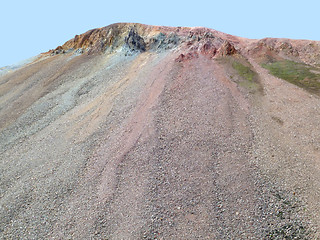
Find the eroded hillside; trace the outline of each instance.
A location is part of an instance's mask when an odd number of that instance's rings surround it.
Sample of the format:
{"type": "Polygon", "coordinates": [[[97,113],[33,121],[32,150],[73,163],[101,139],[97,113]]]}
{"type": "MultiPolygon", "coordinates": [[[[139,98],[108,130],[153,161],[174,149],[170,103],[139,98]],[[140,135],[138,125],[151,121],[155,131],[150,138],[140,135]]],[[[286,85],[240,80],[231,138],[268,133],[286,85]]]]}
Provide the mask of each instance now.
{"type": "Polygon", "coordinates": [[[315,239],[319,238],[320,214],[319,136],[320,104],[320,43],[315,41],[282,39],[251,40],[233,36],[207,28],[163,27],[121,23],[89,31],[42,55],[35,60],[13,71],[0,75],[0,238],[7,239],[315,239]]]}

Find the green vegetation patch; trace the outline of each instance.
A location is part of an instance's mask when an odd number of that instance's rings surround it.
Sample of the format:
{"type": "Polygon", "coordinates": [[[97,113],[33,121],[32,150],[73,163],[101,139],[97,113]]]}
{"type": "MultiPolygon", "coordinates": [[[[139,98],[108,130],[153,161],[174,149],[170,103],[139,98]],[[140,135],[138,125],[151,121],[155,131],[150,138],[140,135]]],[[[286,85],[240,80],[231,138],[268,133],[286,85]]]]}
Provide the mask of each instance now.
{"type": "Polygon", "coordinates": [[[237,70],[238,74],[242,77],[251,82],[253,81],[255,76],[255,72],[254,72],[250,69],[251,68],[244,65],[237,61],[235,61],[232,63],[232,67],[236,70],[237,70]]]}
{"type": "Polygon", "coordinates": [[[275,61],[267,63],[263,63],[261,66],[269,70],[270,73],[275,76],[285,80],[289,82],[305,89],[311,92],[318,93],[319,95],[320,85],[320,74],[318,69],[309,65],[288,60],[282,60],[278,61],[275,61]]]}
{"type": "Polygon", "coordinates": [[[249,62],[248,62],[244,59],[239,59],[239,60],[234,58],[231,62],[232,63],[232,67],[240,77],[240,79],[238,82],[239,85],[247,89],[251,92],[255,92],[257,91],[262,92],[262,87],[258,79],[258,75],[254,70],[253,72],[252,67],[249,62]]]}
{"type": "Polygon", "coordinates": [[[230,78],[230,80],[234,82],[243,89],[252,94],[254,94],[259,93],[259,94],[263,93],[263,87],[260,81],[259,76],[257,72],[255,72],[253,67],[247,59],[240,55],[235,55],[231,56],[227,56],[216,59],[217,62],[224,66],[225,71],[226,75],[230,78]]]}

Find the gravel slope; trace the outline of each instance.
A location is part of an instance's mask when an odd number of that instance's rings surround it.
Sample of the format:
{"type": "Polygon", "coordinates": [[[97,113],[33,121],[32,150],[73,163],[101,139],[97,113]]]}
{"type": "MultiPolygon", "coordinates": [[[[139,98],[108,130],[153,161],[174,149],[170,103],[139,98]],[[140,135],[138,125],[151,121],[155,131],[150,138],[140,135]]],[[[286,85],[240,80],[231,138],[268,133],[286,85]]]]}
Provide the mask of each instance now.
{"type": "Polygon", "coordinates": [[[127,56],[122,52],[105,55],[58,55],[43,59],[0,77],[0,239],[284,239],[307,239],[316,238],[319,224],[319,138],[319,99],[292,85],[269,75],[253,58],[249,58],[254,69],[259,75],[263,93],[251,93],[230,78],[227,64],[201,55],[183,62],[175,61],[181,53],[179,49],[157,52],[146,52],[127,56]]]}

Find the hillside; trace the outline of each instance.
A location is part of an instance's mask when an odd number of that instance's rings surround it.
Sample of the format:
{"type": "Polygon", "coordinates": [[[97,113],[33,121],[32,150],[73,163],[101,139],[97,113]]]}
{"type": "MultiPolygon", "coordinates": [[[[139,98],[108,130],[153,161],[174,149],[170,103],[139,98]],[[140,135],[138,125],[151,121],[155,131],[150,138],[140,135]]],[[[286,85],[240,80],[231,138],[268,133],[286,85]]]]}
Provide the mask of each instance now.
{"type": "Polygon", "coordinates": [[[63,44],[14,69],[0,68],[0,239],[320,239],[320,124],[320,42],[306,40],[270,39],[253,40],[230,35],[207,28],[165,27],[128,23],[119,23],[80,34],[63,44]]]}

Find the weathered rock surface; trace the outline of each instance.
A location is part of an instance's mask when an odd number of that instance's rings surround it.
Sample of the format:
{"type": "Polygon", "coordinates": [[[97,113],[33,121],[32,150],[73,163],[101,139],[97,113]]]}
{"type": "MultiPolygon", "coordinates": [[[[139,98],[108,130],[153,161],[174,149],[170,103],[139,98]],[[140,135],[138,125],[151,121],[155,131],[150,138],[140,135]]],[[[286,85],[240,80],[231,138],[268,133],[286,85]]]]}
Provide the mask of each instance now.
{"type": "Polygon", "coordinates": [[[56,49],[43,54],[32,62],[11,71],[0,74],[0,239],[318,239],[320,222],[320,145],[320,89],[317,84],[320,60],[319,42],[284,39],[251,40],[229,35],[208,28],[162,27],[139,24],[120,23],[82,33],[56,49]],[[279,69],[288,75],[280,75],[283,79],[273,76],[279,69]],[[291,75],[297,71],[298,80],[291,75]]]}
{"type": "Polygon", "coordinates": [[[146,45],[142,37],[137,34],[133,29],[131,29],[127,37],[125,37],[125,42],[129,48],[129,49],[133,51],[137,51],[144,52],[146,49],[146,45]]]}

